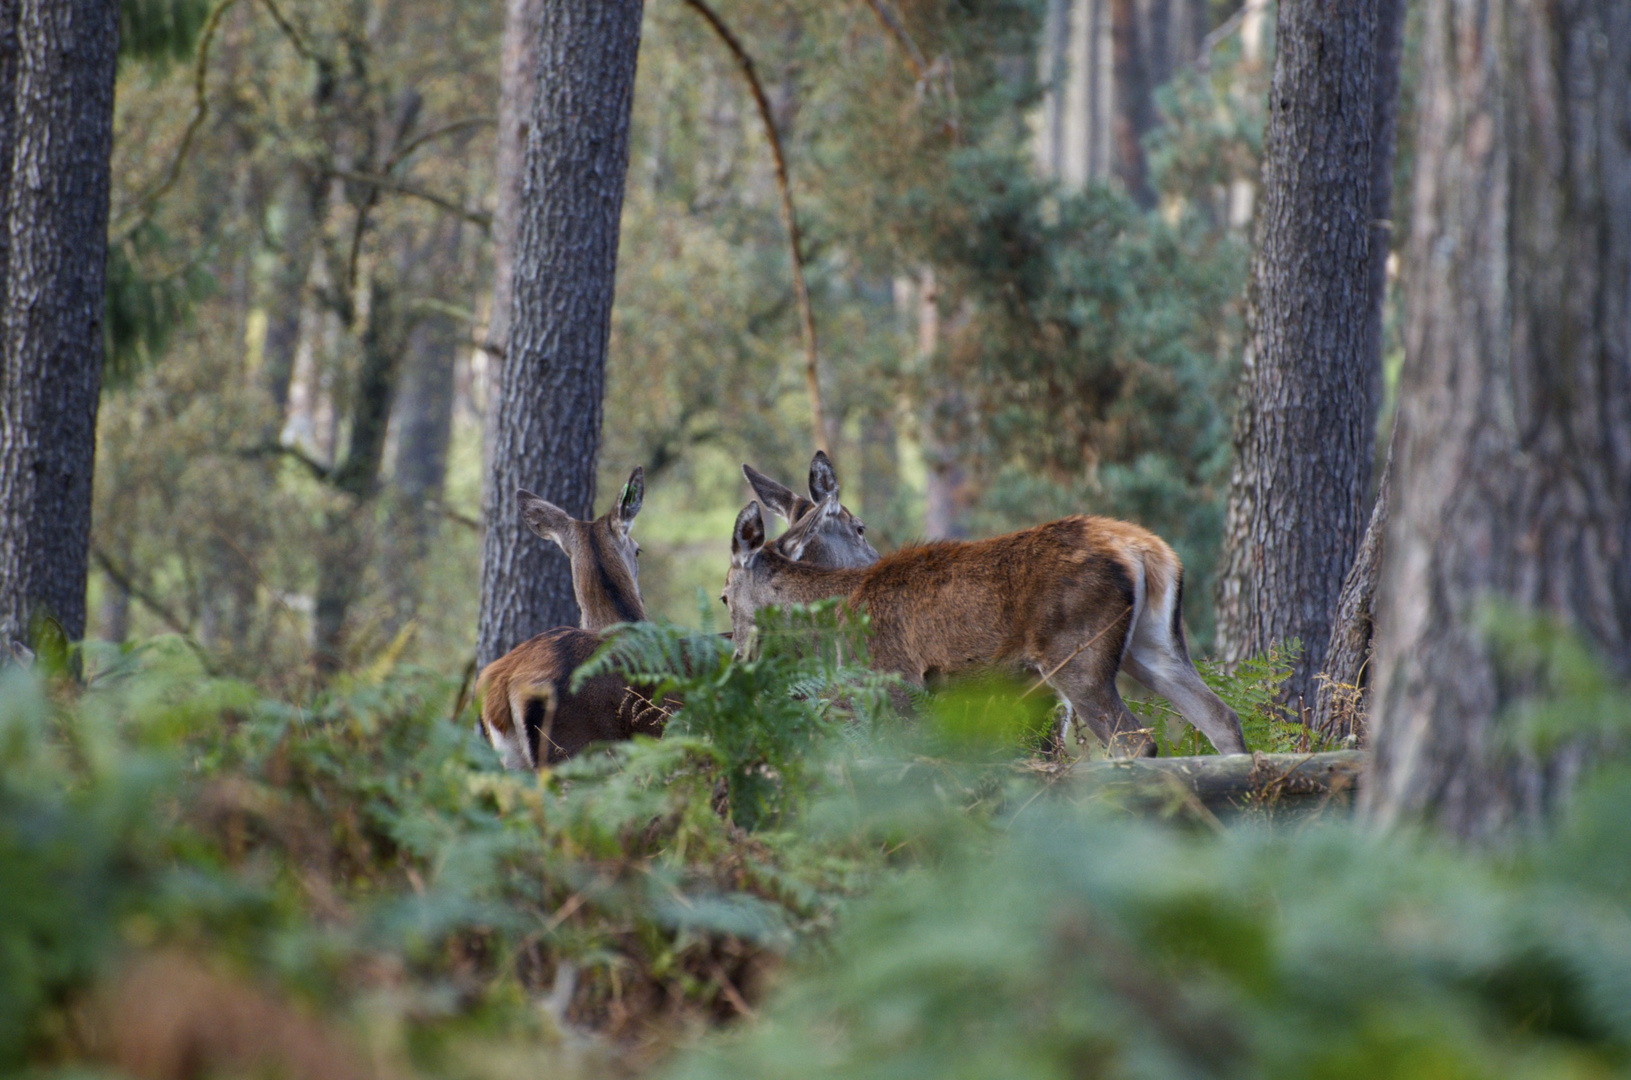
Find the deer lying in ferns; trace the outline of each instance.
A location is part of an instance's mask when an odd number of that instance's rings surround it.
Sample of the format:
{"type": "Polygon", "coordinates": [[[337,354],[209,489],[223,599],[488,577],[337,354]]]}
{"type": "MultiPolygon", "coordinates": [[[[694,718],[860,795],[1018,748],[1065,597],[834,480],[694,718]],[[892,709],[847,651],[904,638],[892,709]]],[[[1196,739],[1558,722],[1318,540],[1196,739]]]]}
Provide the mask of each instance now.
{"type": "Polygon", "coordinates": [[[872,665],[921,686],[927,677],[992,666],[1037,670],[1111,752],[1152,756],[1156,747],[1118,695],[1115,676],[1123,668],[1143,685],[1166,697],[1225,754],[1246,752],[1238,716],[1202,681],[1188,655],[1181,618],[1182,565],[1169,545],[1145,529],[1115,520],[1080,515],[981,542],[941,541],[904,548],[863,569],[827,569],[798,561],[807,541],[836,509],[836,500],[823,500],[773,545],[766,545],[760,506],[752,502],[738,517],[732,537],[732,562],[722,599],[730,610],[739,655],[749,648],[756,611],[767,605],[801,604],[839,595],[870,616],[872,665]]]}
{"type": "MultiPolygon", "coordinates": [[[[480,728],[510,769],[530,768],[571,758],[591,742],[627,739],[636,734],[660,735],[669,704],[652,703],[651,694],[612,674],[588,679],[576,693],[570,689],[572,674],[602,643],[601,632],[616,623],[644,621],[645,611],[638,584],[638,546],[629,533],[643,501],[643,470],[635,469],[614,509],[592,522],[576,521],[561,509],[524,490],[517,494],[526,523],[534,533],[561,546],[571,560],[574,592],[582,613],[581,627],[563,627],[537,635],[486,667],[479,678],[480,728]]],[[[819,526],[799,533],[802,557],[832,566],[866,565],[879,557],[864,537],[865,525],[838,502],[838,482],[829,458],[819,451],[811,463],[809,500],[744,464],[744,474],[766,503],[795,523],[830,496],[832,501],[819,526]]]]}

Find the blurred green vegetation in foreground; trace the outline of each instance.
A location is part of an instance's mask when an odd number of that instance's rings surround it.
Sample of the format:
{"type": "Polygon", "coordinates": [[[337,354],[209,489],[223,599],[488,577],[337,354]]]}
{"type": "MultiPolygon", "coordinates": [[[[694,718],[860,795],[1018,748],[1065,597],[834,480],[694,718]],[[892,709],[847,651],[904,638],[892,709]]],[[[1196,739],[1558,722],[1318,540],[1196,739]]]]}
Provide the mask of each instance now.
{"type": "Polygon", "coordinates": [[[664,682],[687,700],[664,739],[624,745],[541,775],[504,773],[472,729],[458,684],[384,661],[302,705],[268,699],[244,684],[207,677],[177,639],[88,653],[85,689],[12,668],[0,680],[0,1073],[29,1075],[498,1077],[662,1074],[686,1077],[1601,1077],[1631,1072],[1631,779],[1601,771],[1546,835],[1520,836],[1499,853],[1467,853],[1410,830],[1383,835],[1331,813],[1282,826],[1248,814],[1224,830],[1214,820],[1136,818],[1064,770],[1035,768],[1020,743],[1042,718],[985,684],[930,704],[915,723],[894,717],[890,682],[865,670],[858,640],[834,648],[830,608],[765,623],[759,660],[743,666],[675,627],[639,627],[605,662],[664,682]]]}

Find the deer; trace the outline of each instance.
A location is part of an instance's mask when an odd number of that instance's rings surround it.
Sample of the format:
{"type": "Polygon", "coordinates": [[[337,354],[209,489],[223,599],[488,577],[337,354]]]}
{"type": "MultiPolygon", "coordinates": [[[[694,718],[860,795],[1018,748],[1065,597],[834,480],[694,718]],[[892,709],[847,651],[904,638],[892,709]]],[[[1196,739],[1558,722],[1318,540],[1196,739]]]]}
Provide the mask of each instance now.
{"type": "MultiPolygon", "coordinates": [[[[520,511],[531,532],[561,547],[571,561],[573,587],[582,615],[579,627],[560,627],[535,636],[484,668],[476,685],[481,705],[478,726],[508,769],[528,769],[569,759],[592,742],[626,740],[637,734],[659,736],[675,701],[654,702],[650,693],[610,673],[587,679],[577,691],[571,690],[572,675],[603,643],[602,633],[615,624],[645,620],[645,610],[638,584],[639,546],[630,533],[643,501],[643,469],[635,468],[614,507],[595,521],[581,521],[524,488],[516,492],[520,511]]],[[[819,527],[800,532],[801,557],[834,566],[866,565],[879,557],[865,537],[865,524],[837,501],[838,481],[830,459],[819,450],[811,463],[808,500],[744,463],[743,473],[760,497],[794,524],[830,496],[832,501],[819,527]]]]}
{"type": "Polygon", "coordinates": [[[982,541],[945,540],[909,545],[864,568],[829,568],[799,560],[836,507],[836,499],[828,495],[772,544],[766,544],[763,516],[757,501],[742,509],[733,528],[730,566],[721,598],[730,612],[738,657],[749,655],[758,610],[842,596],[851,611],[863,612],[871,619],[871,665],[921,687],[930,679],[983,668],[1031,669],[1062,697],[1070,712],[1055,736],[1062,742],[1076,717],[1115,755],[1153,756],[1157,747],[1121,699],[1115,681],[1120,670],[1167,699],[1224,754],[1247,752],[1238,716],[1204,683],[1190,658],[1182,621],[1183,567],[1172,547],[1141,526],[1102,517],[1074,516],[982,541]]]}

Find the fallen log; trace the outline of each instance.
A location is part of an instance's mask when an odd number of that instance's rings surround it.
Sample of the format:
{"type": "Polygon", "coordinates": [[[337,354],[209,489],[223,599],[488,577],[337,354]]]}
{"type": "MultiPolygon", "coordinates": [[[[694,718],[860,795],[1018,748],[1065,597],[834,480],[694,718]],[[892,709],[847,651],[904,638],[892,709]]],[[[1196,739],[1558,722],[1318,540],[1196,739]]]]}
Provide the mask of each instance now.
{"type": "Polygon", "coordinates": [[[1194,803],[1212,813],[1279,808],[1305,810],[1333,804],[1348,807],[1368,764],[1368,754],[1358,749],[1316,753],[1291,753],[1127,759],[1082,763],[1072,771],[1072,779],[1090,789],[1093,795],[1107,797],[1131,809],[1148,810],[1175,809],[1194,803]]]}

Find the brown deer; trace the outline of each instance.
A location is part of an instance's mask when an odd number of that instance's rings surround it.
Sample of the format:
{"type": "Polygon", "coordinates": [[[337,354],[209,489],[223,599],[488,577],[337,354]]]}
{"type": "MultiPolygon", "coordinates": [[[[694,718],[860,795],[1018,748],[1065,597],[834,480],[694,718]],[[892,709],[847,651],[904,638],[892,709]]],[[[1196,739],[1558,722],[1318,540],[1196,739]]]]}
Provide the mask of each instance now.
{"type": "MultiPolygon", "coordinates": [[[[558,543],[572,561],[574,592],[583,615],[581,627],[562,627],[537,635],[485,667],[478,681],[482,731],[510,769],[530,768],[570,758],[592,742],[660,734],[671,703],[654,704],[651,694],[612,674],[591,678],[577,692],[570,691],[571,675],[602,644],[601,631],[617,623],[644,620],[645,612],[638,585],[638,546],[629,534],[643,500],[643,470],[634,470],[615,508],[593,522],[576,521],[561,509],[524,490],[517,493],[527,525],[540,536],[558,543]]],[[[838,503],[838,480],[829,458],[817,451],[809,472],[812,498],[806,500],[745,464],[744,473],[757,490],[795,522],[830,496],[831,504],[818,527],[801,532],[801,555],[836,567],[876,562],[878,555],[864,538],[865,524],[838,503]]]]}
{"type": "Polygon", "coordinates": [[[799,561],[808,535],[820,530],[837,503],[826,498],[768,547],[760,507],[753,502],[739,514],[732,536],[732,561],[722,599],[730,610],[738,655],[750,649],[755,613],[764,606],[808,603],[837,595],[870,617],[872,665],[921,686],[929,677],[991,666],[1035,669],[1112,752],[1149,755],[1156,746],[1129,711],[1115,687],[1120,669],[1168,699],[1224,753],[1246,752],[1238,717],[1201,679],[1188,655],[1181,616],[1182,565],[1167,543],[1139,526],[1104,518],[1076,516],[984,541],[941,541],[906,547],[865,568],[830,569],[799,561]]]}

